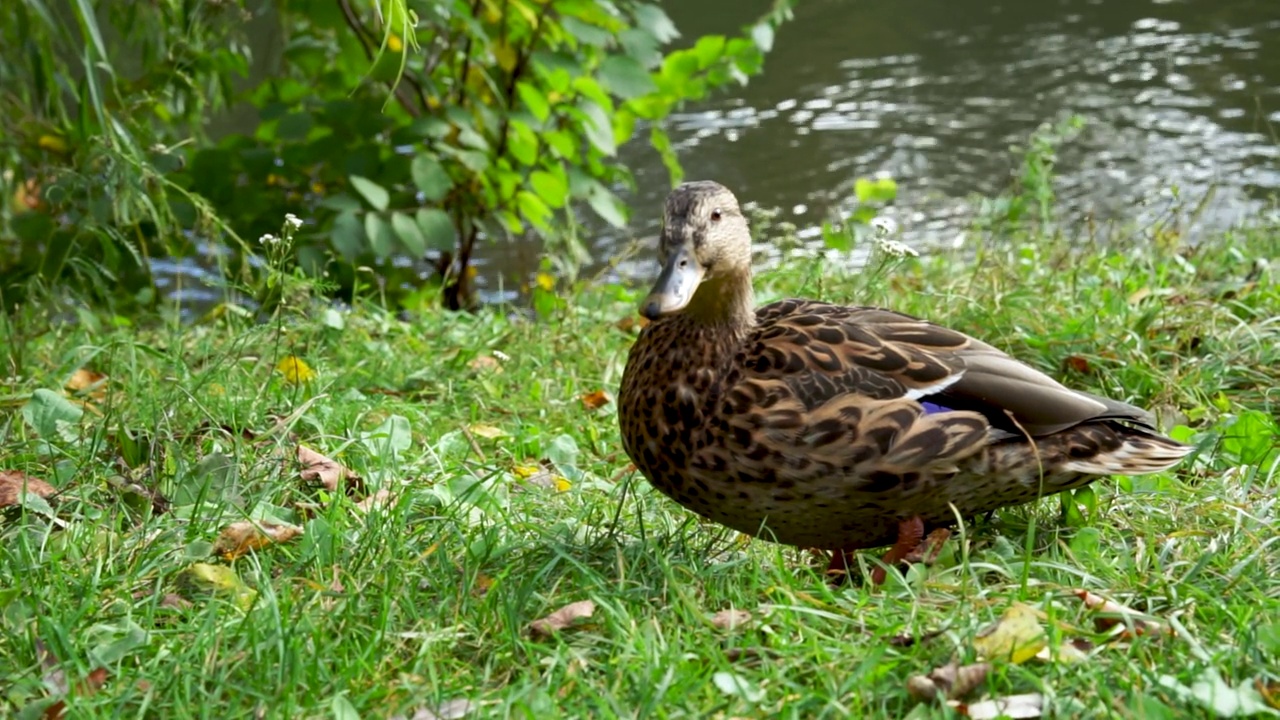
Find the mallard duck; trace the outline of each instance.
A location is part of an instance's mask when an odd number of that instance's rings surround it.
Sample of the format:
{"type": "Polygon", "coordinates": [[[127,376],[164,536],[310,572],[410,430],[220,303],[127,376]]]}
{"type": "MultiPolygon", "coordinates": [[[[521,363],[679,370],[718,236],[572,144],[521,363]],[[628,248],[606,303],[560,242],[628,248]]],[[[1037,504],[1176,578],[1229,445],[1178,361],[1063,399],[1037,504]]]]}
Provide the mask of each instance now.
{"type": "Polygon", "coordinates": [[[648,321],[629,353],[618,399],[620,431],[626,453],[650,484],[689,510],[740,532],[795,546],[833,551],[831,571],[847,570],[850,551],[891,545],[883,562],[891,566],[916,551],[926,528],[945,528],[954,521],[1084,486],[1101,476],[1146,474],[1173,468],[1192,448],[1157,434],[1152,415],[1134,406],[1069,388],[990,345],[961,332],[891,310],[789,298],[756,308],[753,297],[750,230],[735,195],[717,182],[701,181],[681,184],[666,199],[660,241],[661,271],[639,311],[648,321]]]}

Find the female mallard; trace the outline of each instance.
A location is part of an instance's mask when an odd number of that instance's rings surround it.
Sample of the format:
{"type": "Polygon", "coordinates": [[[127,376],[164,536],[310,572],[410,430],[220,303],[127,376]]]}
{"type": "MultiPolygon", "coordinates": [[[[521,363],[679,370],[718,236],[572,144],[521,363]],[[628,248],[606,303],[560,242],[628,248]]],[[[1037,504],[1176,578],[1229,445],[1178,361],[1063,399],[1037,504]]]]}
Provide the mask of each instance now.
{"type": "Polygon", "coordinates": [[[630,352],[619,396],[620,427],[625,450],[642,474],[659,490],[691,510],[738,531],[797,546],[833,550],[832,569],[846,568],[847,551],[893,544],[884,561],[891,566],[917,548],[925,526],[949,526],[957,513],[964,518],[1083,486],[1106,474],[1135,475],[1161,471],[1176,465],[1192,448],[1156,434],[1151,415],[1131,405],[1072,390],[987,344],[959,332],[889,310],[789,299],[754,308],[750,232],[735,196],[720,184],[705,181],[682,184],[666,200],[660,246],[662,270],[640,312],[650,320],[630,352]]]}

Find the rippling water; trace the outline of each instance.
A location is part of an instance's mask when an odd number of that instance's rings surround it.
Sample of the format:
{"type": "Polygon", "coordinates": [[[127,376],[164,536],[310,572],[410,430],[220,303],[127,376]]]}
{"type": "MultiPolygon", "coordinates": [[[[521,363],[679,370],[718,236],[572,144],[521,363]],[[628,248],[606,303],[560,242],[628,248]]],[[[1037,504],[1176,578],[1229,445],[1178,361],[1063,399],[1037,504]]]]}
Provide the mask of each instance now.
{"type": "MultiPolygon", "coordinates": [[[[1280,2],[1273,0],[1061,0],[1054,2],[967,0],[898,0],[893,3],[839,0],[801,0],[794,21],[783,28],[763,74],[748,86],[691,107],[668,122],[689,178],[712,178],[728,184],[744,199],[779,208],[802,228],[851,206],[854,179],[884,173],[900,182],[895,211],[908,241],[921,244],[953,238],[967,225],[973,193],[993,194],[1009,187],[1020,166],[1010,146],[1023,144],[1038,125],[1076,112],[1087,119],[1086,132],[1061,150],[1057,190],[1067,217],[1126,220],[1167,210],[1173,186],[1190,206],[1216,188],[1195,230],[1225,227],[1264,207],[1280,187],[1280,2]]],[[[712,0],[685,3],[672,1],[666,7],[686,36],[732,31],[757,16],[767,4],[712,0]]],[[[637,171],[635,237],[652,237],[667,182],[665,170],[649,149],[636,143],[623,153],[637,171]]],[[[525,277],[535,252],[503,245],[486,252],[487,281],[525,277]]],[[[604,262],[632,237],[599,229],[591,244],[595,258],[604,262]]],[[[648,275],[652,259],[623,266],[624,274],[648,275]]]]}

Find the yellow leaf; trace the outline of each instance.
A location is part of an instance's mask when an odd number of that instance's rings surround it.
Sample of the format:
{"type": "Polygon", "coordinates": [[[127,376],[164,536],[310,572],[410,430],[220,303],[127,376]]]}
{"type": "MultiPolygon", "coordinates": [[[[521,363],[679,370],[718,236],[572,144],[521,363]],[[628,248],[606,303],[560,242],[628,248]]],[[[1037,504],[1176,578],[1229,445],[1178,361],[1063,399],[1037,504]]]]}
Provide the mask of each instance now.
{"type": "Polygon", "coordinates": [[[565,478],[560,476],[555,476],[553,482],[554,482],[554,486],[557,492],[564,492],[570,490],[573,484],[565,478]]]}
{"type": "Polygon", "coordinates": [[[981,631],[973,640],[973,647],[983,657],[990,660],[1007,660],[1016,664],[1020,664],[1034,657],[1046,644],[1046,636],[1039,622],[1036,609],[1016,601],[1005,612],[997,622],[981,631]]]}
{"type": "Polygon", "coordinates": [[[513,468],[513,473],[522,479],[527,479],[543,471],[540,465],[518,465],[513,468]]]}
{"type": "Polygon", "coordinates": [[[64,385],[67,391],[74,394],[83,394],[101,400],[105,395],[105,387],[107,376],[99,372],[82,367],[73,372],[64,385]]]}
{"type": "Polygon", "coordinates": [[[184,580],[198,591],[220,595],[230,596],[236,606],[245,611],[250,609],[257,594],[255,590],[246,586],[231,567],[201,563],[194,563],[184,574],[184,580]]]}
{"type": "Polygon", "coordinates": [[[281,360],[276,366],[276,370],[282,374],[287,382],[297,384],[311,382],[316,376],[315,372],[303,359],[290,355],[281,360]]]}
{"type": "Polygon", "coordinates": [[[49,151],[60,154],[64,154],[68,151],[69,146],[65,138],[57,135],[49,134],[43,134],[38,139],[37,143],[40,148],[49,151]]]}
{"type": "Polygon", "coordinates": [[[494,426],[483,424],[474,424],[470,426],[470,432],[477,436],[487,439],[495,439],[507,436],[506,432],[500,428],[494,426]]]}
{"type": "Polygon", "coordinates": [[[515,68],[518,61],[518,55],[513,47],[509,44],[500,40],[493,48],[493,53],[498,64],[504,71],[511,72],[515,68]]]}

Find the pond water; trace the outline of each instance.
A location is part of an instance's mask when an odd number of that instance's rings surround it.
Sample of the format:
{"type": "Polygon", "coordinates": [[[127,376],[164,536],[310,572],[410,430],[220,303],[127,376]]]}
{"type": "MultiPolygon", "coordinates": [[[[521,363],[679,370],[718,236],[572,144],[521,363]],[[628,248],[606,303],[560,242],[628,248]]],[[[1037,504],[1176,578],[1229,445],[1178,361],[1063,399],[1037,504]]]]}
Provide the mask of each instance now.
{"type": "MultiPolygon", "coordinates": [[[[1087,119],[1086,130],[1061,150],[1056,188],[1066,216],[1106,221],[1167,212],[1174,185],[1185,203],[1192,206],[1214,189],[1192,233],[1226,227],[1265,206],[1280,188],[1280,0],[800,0],[793,21],[782,28],[762,74],[743,87],[686,108],[668,123],[689,179],[715,179],[732,187],[742,200],[783,209],[783,217],[808,228],[851,206],[855,178],[887,174],[900,183],[894,212],[908,242],[920,246],[953,240],[967,226],[973,193],[995,194],[1009,187],[1020,166],[1010,146],[1023,143],[1039,124],[1075,113],[1087,119]]],[[[623,150],[638,179],[633,227],[623,234],[593,224],[588,244],[599,264],[636,238],[652,241],[669,179],[658,158],[642,141],[623,150]]],[[[667,0],[666,9],[688,40],[706,33],[732,33],[764,12],[768,0],[667,0]]],[[[501,244],[485,248],[481,271],[487,297],[498,299],[536,267],[539,247],[501,244]]],[[[656,270],[650,257],[622,265],[623,274],[645,277],[656,270]]]]}

